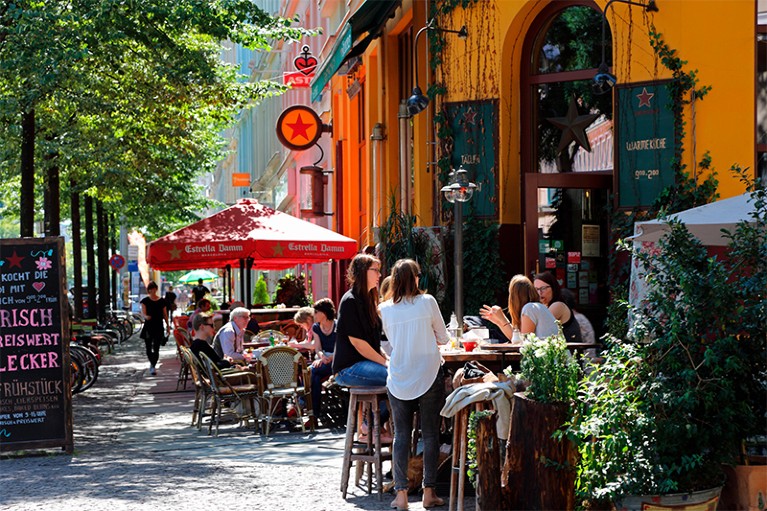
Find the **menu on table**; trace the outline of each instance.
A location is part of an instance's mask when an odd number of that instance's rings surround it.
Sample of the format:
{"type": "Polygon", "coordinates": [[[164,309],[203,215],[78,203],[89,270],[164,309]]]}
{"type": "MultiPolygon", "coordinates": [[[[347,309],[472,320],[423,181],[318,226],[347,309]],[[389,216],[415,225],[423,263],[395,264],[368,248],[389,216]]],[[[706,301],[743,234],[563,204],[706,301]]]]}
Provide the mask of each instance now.
{"type": "Polygon", "coordinates": [[[59,447],[71,453],[73,447],[71,390],[69,352],[69,325],[65,265],[65,247],[63,237],[0,239],[0,452],[59,447]]]}

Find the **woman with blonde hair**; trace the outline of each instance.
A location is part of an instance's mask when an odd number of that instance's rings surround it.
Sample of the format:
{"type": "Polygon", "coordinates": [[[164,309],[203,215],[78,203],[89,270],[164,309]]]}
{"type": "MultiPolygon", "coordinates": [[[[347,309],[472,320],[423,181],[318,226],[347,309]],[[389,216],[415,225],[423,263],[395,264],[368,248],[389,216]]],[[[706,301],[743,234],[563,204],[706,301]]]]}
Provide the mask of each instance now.
{"type": "Polygon", "coordinates": [[[511,319],[507,319],[501,307],[484,305],[480,311],[480,316],[498,326],[507,338],[512,339],[514,330],[518,330],[522,334],[534,333],[537,337],[541,339],[555,335],[560,331],[556,320],[547,307],[540,302],[539,295],[530,279],[524,275],[518,274],[511,279],[509,287],[508,309],[511,319]]]}
{"type": "Polygon", "coordinates": [[[444,404],[444,377],[438,344],[445,344],[449,337],[435,298],[419,289],[420,268],[416,261],[409,259],[401,259],[392,267],[391,298],[379,306],[384,331],[392,347],[387,386],[394,424],[393,469],[396,497],[391,506],[400,510],[408,508],[408,481],[407,472],[414,415],[419,410],[424,449],[423,494],[423,508],[445,505],[435,492],[439,452],[440,411],[444,404]]]}
{"type": "Polygon", "coordinates": [[[381,264],[379,259],[372,255],[361,253],[354,257],[347,271],[347,281],[351,288],[343,295],[338,307],[338,317],[336,327],[336,344],[332,366],[336,383],[343,386],[382,386],[386,385],[388,360],[381,350],[381,322],[377,310],[379,299],[378,286],[381,274],[381,264]]]}

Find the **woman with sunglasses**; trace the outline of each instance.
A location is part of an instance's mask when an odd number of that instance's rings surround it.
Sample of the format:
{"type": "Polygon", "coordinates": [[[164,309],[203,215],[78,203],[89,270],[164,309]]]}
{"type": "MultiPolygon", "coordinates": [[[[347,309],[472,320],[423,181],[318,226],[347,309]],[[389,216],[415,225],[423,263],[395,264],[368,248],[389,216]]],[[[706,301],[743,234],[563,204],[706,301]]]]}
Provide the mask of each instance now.
{"type": "Polygon", "coordinates": [[[522,334],[534,333],[540,340],[557,334],[559,330],[556,320],[547,307],[540,302],[539,296],[529,278],[520,274],[511,279],[509,287],[508,309],[511,319],[507,318],[501,307],[484,305],[480,311],[480,316],[498,326],[507,338],[512,339],[514,330],[518,330],[522,334]]]}
{"type": "Polygon", "coordinates": [[[564,301],[561,295],[561,288],[555,276],[549,271],[539,273],[534,276],[534,287],[540,298],[541,303],[547,306],[557,320],[561,324],[563,333],[567,342],[582,342],[582,337],[579,326],[572,310],[564,301]]]}
{"type": "Polygon", "coordinates": [[[408,509],[408,477],[407,473],[414,416],[415,412],[419,410],[424,449],[423,494],[423,507],[427,508],[444,505],[444,501],[435,493],[439,453],[440,411],[444,404],[444,378],[438,344],[445,344],[449,337],[436,300],[419,289],[420,268],[416,261],[409,259],[401,259],[393,266],[391,274],[391,298],[383,302],[379,308],[385,333],[392,347],[387,385],[394,425],[393,468],[396,497],[391,506],[399,510],[408,509]]]}
{"type": "Polygon", "coordinates": [[[338,317],[336,327],[336,343],[332,368],[335,378],[335,382],[342,386],[382,386],[386,385],[388,360],[381,350],[381,321],[377,310],[379,298],[378,286],[381,275],[381,264],[379,259],[372,255],[361,253],[354,257],[347,271],[347,281],[350,288],[343,296],[338,307],[338,317]]]}

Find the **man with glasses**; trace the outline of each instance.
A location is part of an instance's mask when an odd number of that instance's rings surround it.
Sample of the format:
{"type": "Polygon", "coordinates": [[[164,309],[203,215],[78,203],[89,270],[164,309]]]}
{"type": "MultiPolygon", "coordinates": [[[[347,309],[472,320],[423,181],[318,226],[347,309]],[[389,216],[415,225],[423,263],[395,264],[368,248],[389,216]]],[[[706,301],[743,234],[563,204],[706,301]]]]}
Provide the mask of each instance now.
{"type": "Polygon", "coordinates": [[[229,368],[232,364],[227,360],[221,358],[210,345],[210,341],[215,334],[215,330],[212,315],[209,313],[202,312],[195,315],[193,323],[195,334],[194,338],[189,348],[196,357],[200,358],[199,353],[204,353],[221,369],[229,368]]]}
{"type": "Polygon", "coordinates": [[[218,333],[218,339],[214,343],[214,348],[220,357],[234,363],[244,361],[243,351],[244,333],[250,318],[250,311],[243,307],[237,307],[230,312],[229,322],[222,327],[218,333]]]}

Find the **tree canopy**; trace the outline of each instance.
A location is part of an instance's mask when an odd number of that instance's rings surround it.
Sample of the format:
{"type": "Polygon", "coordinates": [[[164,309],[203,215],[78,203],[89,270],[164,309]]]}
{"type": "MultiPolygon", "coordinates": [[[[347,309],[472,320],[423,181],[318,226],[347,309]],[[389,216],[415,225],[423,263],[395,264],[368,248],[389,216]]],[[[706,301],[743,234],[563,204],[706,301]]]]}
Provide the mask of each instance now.
{"type": "Polygon", "coordinates": [[[0,3],[0,177],[6,185],[0,192],[0,217],[18,217],[23,142],[31,136],[21,127],[33,112],[34,173],[38,204],[45,168],[54,164],[62,174],[62,187],[73,183],[77,189],[103,201],[106,207],[133,226],[146,229],[150,235],[167,232],[168,227],[191,220],[205,199],[194,184],[196,177],[214,169],[224,150],[220,135],[242,108],[285,89],[275,82],[252,82],[237,73],[239,69],[220,60],[221,42],[230,41],[251,48],[268,51],[276,40],[292,41],[314,33],[297,25],[297,21],[271,16],[249,0],[25,0],[0,3]]]}

